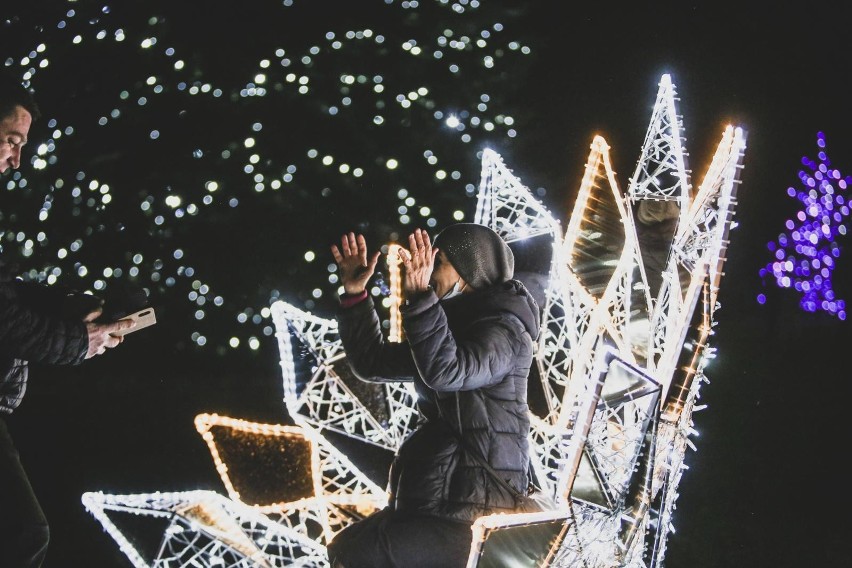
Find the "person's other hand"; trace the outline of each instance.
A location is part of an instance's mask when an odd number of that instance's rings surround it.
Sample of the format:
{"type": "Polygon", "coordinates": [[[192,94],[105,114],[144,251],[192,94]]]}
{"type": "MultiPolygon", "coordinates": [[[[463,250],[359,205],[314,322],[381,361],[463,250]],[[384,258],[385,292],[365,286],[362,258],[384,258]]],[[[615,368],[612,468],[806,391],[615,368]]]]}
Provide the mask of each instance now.
{"type": "Polygon", "coordinates": [[[337,245],[331,245],[331,251],[340,272],[341,282],[347,294],[359,294],[365,290],[367,283],[374,273],[380,252],[376,251],[368,257],[366,241],[363,235],[351,232],[342,236],[340,249],[337,245]]]}
{"type": "Polygon", "coordinates": [[[428,233],[418,228],[409,237],[409,250],[400,249],[401,259],[405,268],[405,273],[403,281],[403,289],[406,294],[414,294],[426,291],[429,287],[430,282],[438,249],[432,247],[428,233]]]}
{"type": "Polygon", "coordinates": [[[87,315],[83,320],[86,324],[88,339],[88,348],[85,359],[89,359],[95,356],[105,353],[106,349],[115,347],[121,343],[124,339],[123,335],[112,335],[116,332],[134,327],[136,323],[130,320],[105,323],[97,323],[93,321],[102,314],[102,310],[98,308],[87,315]]]}

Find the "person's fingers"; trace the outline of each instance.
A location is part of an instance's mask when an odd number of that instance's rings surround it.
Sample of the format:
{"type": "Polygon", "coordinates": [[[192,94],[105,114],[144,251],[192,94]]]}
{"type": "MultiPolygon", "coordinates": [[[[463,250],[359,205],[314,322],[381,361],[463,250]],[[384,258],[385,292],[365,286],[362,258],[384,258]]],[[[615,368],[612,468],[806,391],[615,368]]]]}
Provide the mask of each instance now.
{"type": "Polygon", "coordinates": [[[424,232],[420,229],[419,228],[415,230],[415,239],[418,245],[418,249],[423,249],[425,246],[425,244],[423,236],[424,232]]]}
{"type": "Polygon", "coordinates": [[[344,234],[341,238],[341,248],[343,252],[343,257],[347,257],[351,255],[351,251],[349,245],[349,239],[347,234],[344,234]]]}
{"type": "Polygon", "coordinates": [[[102,313],[102,309],[100,308],[96,308],[96,309],[90,312],[84,317],[83,322],[87,323],[91,322],[98,318],[102,313]]]}
{"type": "Polygon", "coordinates": [[[100,331],[101,331],[107,334],[111,334],[116,332],[125,330],[130,329],[136,326],[136,322],[129,319],[124,320],[119,320],[115,322],[104,324],[100,327],[100,331]]]}
{"type": "Polygon", "coordinates": [[[358,255],[360,259],[363,266],[368,266],[367,255],[367,246],[365,237],[360,234],[357,237],[357,245],[358,255]]]}
{"type": "Polygon", "coordinates": [[[341,255],[340,251],[336,245],[332,245],[331,248],[332,255],[336,263],[339,264],[344,260],[342,255],[341,255]]]}
{"type": "Polygon", "coordinates": [[[417,243],[414,239],[413,233],[409,239],[409,247],[407,251],[404,251],[408,254],[408,258],[405,263],[405,268],[407,271],[416,269],[420,264],[420,251],[417,246],[417,243]]]}
{"type": "Polygon", "coordinates": [[[417,237],[419,249],[422,256],[422,260],[425,264],[432,255],[432,249],[428,234],[425,230],[419,229],[417,231],[417,237]]]}
{"type": "Polygon", "coordinates": [[[398,257],[400,261],[407,265],[411,262],[412,256],[410,252],[406,249],[402,247],[398,247],[397,252],[398,257]]]}
{"type": "Polygon", "coordinates": [[[350,232],[347,236],[347,240],[351,256],[357,256],[358,252],[357,244],[357,240],[354,232],[350,232]]]}

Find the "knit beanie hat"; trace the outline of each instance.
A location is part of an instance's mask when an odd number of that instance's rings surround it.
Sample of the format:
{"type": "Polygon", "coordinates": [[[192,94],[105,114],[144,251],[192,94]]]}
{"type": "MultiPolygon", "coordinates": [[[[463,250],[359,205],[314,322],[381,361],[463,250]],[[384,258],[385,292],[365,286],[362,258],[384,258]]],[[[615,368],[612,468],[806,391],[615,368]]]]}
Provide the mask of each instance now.
{"type": "Polygon", "coordinates": [[[486,226],[474,223],[458,223],[446,227],[436,236],[433,246],[443,251],[449,261],[465,282],[476,290],[510,280],[514,274],[514,258],[511,250],[503,239],[494,231],[486,226]]]}

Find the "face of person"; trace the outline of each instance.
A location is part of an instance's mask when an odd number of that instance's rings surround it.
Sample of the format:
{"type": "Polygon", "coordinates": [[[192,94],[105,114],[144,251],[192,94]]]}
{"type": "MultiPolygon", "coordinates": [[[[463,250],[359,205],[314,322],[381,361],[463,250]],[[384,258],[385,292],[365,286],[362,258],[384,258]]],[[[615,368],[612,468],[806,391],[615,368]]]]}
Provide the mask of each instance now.
{"type": "MultiPolygon", "coordinates": [[[[441,249],[436,257],[430,284],[438,297],[443,298],[454,286],[461,278],[455,268],[451,265],[443,251],[441,249]]],[[[458,285],[467,287],[463,281],[458,285]]]]}
{"type": "Polygon", "coordinates": [[[16,169],[20,166],[21,150],[27,141],[27,137],[32,121],[30,113],[21,106],[16,106],[11,113],[0,121],[0,173],[6,172],[9,168],[16,169]]]}

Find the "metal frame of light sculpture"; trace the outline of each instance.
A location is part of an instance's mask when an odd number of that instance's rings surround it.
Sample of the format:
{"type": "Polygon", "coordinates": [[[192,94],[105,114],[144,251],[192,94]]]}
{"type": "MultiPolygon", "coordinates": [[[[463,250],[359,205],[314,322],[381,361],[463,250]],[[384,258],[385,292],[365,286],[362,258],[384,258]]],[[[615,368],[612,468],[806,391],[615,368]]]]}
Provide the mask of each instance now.
{"type": "Polygon", "coordinates": [[[651,366],[667,388],[690,320],[695,309],[705,280],[709,283],[711,295],[708,306],[711,319],[716,307],[716,301],[729,231],[736,226],[732,219],[736,203],[735,194],[745,148],[745,137],[742,129],[727,126],[704,180],[686,212],[682,214],[673,242],[667,268],[664,274],[663,285],[652,318],[653,337],[651,366]]]}
{"type": "Polygon", "coordinates": [[[717,298],[730,230],[736,227],[733,217],[736,204],[736,193],[745,147],[745,134],[741,128],[727,126],[705,177],[686,214],[682,215],[672,246],[662,288],[652,316],[651,324],[654,356],[650,358],[651,372],[664,386],[663,412],[657,442],[656,462],[660,465],[654,475],[654,492],[661,492],[659,516],[650,558],[654,566],[664,558],[667,535],[672,529],[671,518],[679,481],[685,467],[685,453],[690,444],[689,437],[694,434],[691,417],[704,375],[703,369],[714,356],[714,349],[707,346],[714,322],[713,316],[718,306],[717,298]],[[687,341],[690,331],[696,336],[688,345],[687,341]],[[685,367],[678,363],[686,358],[685,367]]]}
{"type": "MultiPolygon", "coordinates": [[[[537,475],[547,490],[563,501],[571,489],[582,454],[595,449],[594,442],[603,438],[601,434],[587,442],[587,435],[592,426],[611,423],[610,418],[626,410],[622,405],[602,405],[608,412],[598,409],[602,384],[595,378],[602,375],[602,361],[613,356],[614,348],[599,343],[600,336],[607,335],[611,342],[619,343],[628,361],[632,361],[632,347],[618,332],[627,327],[632,277],[637,273],[638,242],[626,232],[626,242],[603,291],[597,298],[584,287],[570,265],[572,247],[581,238],[590,238],[594,234],[576,220],[569,228],[564,242],[554,235],[554,253],[537,358],[552,413],[543,420],[533,416],[531,437],[537,475]],[[586,347],[579,353],[566,353],[572,344],[586,347]],[[569,369],[577,374],[571,389],[566,388],[572,375],[569,369]],[[560,388],[565,392],[560,399],[557,395],[560,388]],[[570,319],[579,313],[581,321],[570,319]],[[549,383],[555,376],[559,385],[549,383]]],[[[499,156],[484,152],[483,178],[478,211],[488,211],[494,228],[507,241],[524,230],[515,230],[513,224],[524,220],[516,211],[535,209],[524,205],[535,201],[530,192],[505,168],[496,167],[499,156]]],[[[597,510],[583,512],[577,520],[577,535],[566,539],[554,564],[558,566],[591,561],[610,562],[614,554],[623,555],[625,550],[593,546],[599,542],[619,542],[622,524],[618,514],[603,513],[597,510]],[[604,517],[607,522],[587,523],[583,519],[604,517]],[[590,533],[599,537],[606,528],[606,539],[590,538],[590,533]]],[[[600,200],[603,191],[622,218],[629,217],[628,209],[622,205],[608,157],[608,145],[598,136],[593,144],[573,221],[586,214],[586,203],[600,200]],[[599,179],[604,179],[609,187],[600,188],[599,179]]],[[[611,451],[609,458],[598,462],[610,465],[610,476],[603,472],[597,474],[613,486],[631,476],[637,452],[630,452],[633,460],[628,468],[622,463],[617,481],[611,451]]],[[[657,424],[655,413],[643,422],[644,428],[622,428],[623,439],[646,439],[648,423],[657,424]]],[[[640,500],[650,500],[650,477],[647,473],[640,500]]],[[[645,463],[644,470],[650,473],[650,463],[645,463]]],[[[487,216],[481,214],[476,221],[483,221],[487,216]]]]}
{"type": "MultiPolygon", "coordinates": [[[[588,387],[584,383],[589,376],[601,337],[606,337],[617,346],[622,357],[634,362],[633,345],[629,331],[634,282],[637,276],[641,276],[640,286],[646,288],[632,216],[619,191],[609,156],[609,147],[601,136],[596,136],[593,141],[584,176],[561,246],[557,251],[556,266],[567,266],[567,271],[560,271],[565,280],[551,278],[548,297],[544,312],[546,320],[553,313],[552,300],[561,295],[570,297],[572,302],[559,302],[559,309],[571,308],[563,325],[577,329],[574,344],[557,343],[551,348],[567,350],[568,365],[565,392],[551,412],[553,422],[564,429],[575,422],[574,414],[588,387]],[[605,251],[610,258],[589,257],[587,251],[605,251]],[[594,274],[594,289],[590,279],[586,280],[587,274],[594,274]]],[[[540,343],[550,342],[549,331],[543,334],[540,343]]],[[[649,303],[649,298],[643,297],[643,303],[649,303]]]]}
{"type": "MultiPolygon", "coordinates": [[[[547,568],[554,565],[557,558],[565,557],[566,542],[576,542],[576,527],[569,509],[565,508],[539,512],[514,514],[499,514],[487,515],[476,519],[472,525],[472,543],[467,563],[465,568],[480,568],[485,550],[486,542],[494,533],[504,530],[524,529],[531,526],[534,531],[536,526],[543,524],[550,524],[559,531],[554,537],[552,543],[547,549],[543,548],[539,551],[539,559],[530,559],[529,567],[533,565],[531,561],[536,560],[535,568],[547,568]]],[[[540,540],[541,536],[534,533],[526,536],[534,542],[540,540]]],[[[494,566],[493,562],[482,566],[494,566]]],[[[573,551],[579,554],[579,549],[573,551]]]]}
{"type": "MultiPolygon", "coordinates": [[[[714,354],[708,343],[729,230],[734,227],[735,193],[745,147],[745,137],[741,128],[727,127],[699,192],[691,196],[675,88],[668,75],[663,76],[637,168],[626,195],[620,194],[609,159],[609,147],[603,138],[595,137],[578,197],[562,243],[556,237],[537,358],[550,413],[541,420],[533,420],[532,438],[546,481],[558,481],[552,487],[559,497],[570,485],[562,470],[586,446],[593,452],[598,441],[571,435],[595,391],[589,382],[596,350],[603,344],[614,344],[623,360],[636,363],[662,387],[661,408],[665,411],[656,430],[653,455],[640,465],[649,473],[650,494],[620,511],[597,511],[583,507],[576,513],[584,566],[658,566],[662,561],[674,503],[690,436],[694,434],[691,419],[706,363],[714,354]],[[671,243],[659,293],[651,296],[632,208],[640,200],[676,201],[679,219],[671,243]],[[607,239],[608,258],[585,258],[581,255],[607,239]],[[587,289],[583,278],[592,273],[577,262],[592,262],[596,278],[594,291],[587,289]],[[630,538],[625,539],[624,518],[629,519],[630,538]],[[676,368],[686,351],[686,369],[676,368]],[[648,531],[645,539],[635,538],[635,532],[648,531]],[[649,500],[654,500],[659,510],[652,512],[649,500]],[[685,344],[690,331],[698,337],[685,344]],[[611,218],[601,220],[601,207],[611,218]],[[608,235],[601,227],[616,227],[608,235]]],[[[480,217],[507,240],[520,231],[513,227],[517,198],[535,200],[517,181],[493,180],[493,175],[480,193],[478,209],[490,212],[480,217]],[[504,212],[493,206],[502,188],[510,188],[504,212]]]]}
{"type": "Polygon", "coordinates": [[[576,518],[578,543],[573,547],[583,552],[578,554],[572,549],[570,555],[560,555],[559,565],[570,565],[581,561],[597,566],[616,559],[619,565],[631,565],[629,558],[642,556],[643,547],[636,544],[643,542],[648,523],[648,511],[652,498],[652,486],[661,386],[639,368],[623,360],[612,346],[606,345],[598,349],[598,359],[602,358],[605,366],[594,411],[582,433],[585,440],[582,460],[570,482],[571,499],[576,518]]]}
{"type": "MultiPolygon", "coordinates": [[[[575,325],[564,316],[577,312],[573,308],[577,305],[590,305],[587,299],[578,296],[560,284],[566,282],[570,276],[560,251],[564,248],[560,223],[549,211],[509,169],[496,152],[487,149],[482,152],[482,167],[474,222],[491,227],[508,243],[546,235],[552,240],[552,259],[536,359],[546,400],[551,411],[544,419],[531,415],[531,445],[537,476],[544,489],[565,502],[570,478],[578,465],[584,441],[582,436],[574,436],[559,422],[561,397],[567,386],[565,364],[569,362],[564,345],[575,344],[583,327],[575,325]]],[[[596,401],[596,390],[592,388],[577,396],[574,419],[590,413],[596,401]]],[[[593,370],[593,352],[585,370],[591,375],[593,370]]]]}
{"type": "Polygon", "coordinates": [[[657,528],[648,532],[646,540],[648,548],[645,552],[648,566],[659,567],[664,559],[668,533],[673,530],[672,517],[681,477],[686,469],[686,449],[697,450],[690,438],[696,435],[692,420],[693,413],[705,409],[704,405],[697,405],[701,383],[708,382],[703,369],[715,356],[715,349],[707,345],[711,329],[710,286],[706,280],[703,286],[701,309],[696,310],[688,332],[692,336],[690,348],[683,350],[669,391],[663,402],[656,441],[655,466],[652,478],[652,502],[657,511],[657,518],[653,525],[657,528]]]}
{"type": "Polygon", "coordinates": [[[644,199],[677,201],[683,214],[687,211],[690,200],[690,189],[686,165],[682,119],[678,113],[676,105],[677,92],[669,74],[661,77],[649,128],[646,133],[639,160],[629,184],[629,195],[632,202],[644,199]]]}
{"type": "MultiPolygon", "coordinates": [[[[558,499],[561,488],[557,490],[558,509],[535,514],[495,514],[482,517],[474,523],[472,545],[468,568],[476,568],[481,556],[485,537],[494,531],[516,530],[540,521],[561,521],[563,525],[561,543],[541,566],[611,566],[614,557],[622,562],[629,555],[637,555],[643,548],[635,542],[647,526],[647,510],[650,502],[655,436],[659,413],[660,386],[637,367],[624,361],[612,345],[603,345],[597,350],[590,380],[591,392],[572,432],[549,430],[557,442],[567,438],[588,440],[570,462],[561,464],[558,475],[573,499],[569,501],[558,499]]],[[[543,555],[548,551],[543,548],[538,553],[543,555]]]]}
{"type": "MultiPolygon", "coordinates": [[[[539,236],[548,236],[552,241],[553,250],[550,277],[550,282],[561,281],[567,276],[564,269],[567,265],[559,262],[557,251],[562,247],[562,232],[560,222],[530,192],[503,162],[498,153],[486,148],[482,153],[482,167],[474,222],[491,227],[508,243],[539,236]]],[[[546,317],[542,323],[542,328],[550,328],[551,335],[555,335],[560,339],[547,343],[540,340],[538,346],[539,356],[537,360],[546,401],[551,410],[560,403],[556,388],[566,384],[561,380],[565,375],[563,350],[548,348],[566,343],[576,344],[576,328],[566,324],[565,320],[559,316],[546,317]]],[[[549,286],[547,291],[548,303],[545,313],[551,312],[568,313],[571,298],[563,298],[563,290],[549,286]]]]}
{"type": "MultiPolygon", "coordinates": [[[[327,543],[338,532],[350,524],[386,505],[388,496],[382,489],[360,471],[347,457],[310,427],[260,423],[207,413],[195,417],[196,429],[207,444],[216,467],[231,499],[256,508],[270,518],[311,538],[327,543]],[[310,446],[309,478],[311,489],[309,494],[292,500],[263,503],[245,501],[239,489],[258,489],[250,487],[235,487],[232,472],[250,467],[257,463],[270,462],[277,456],[257,455],[261,450],[252,446],[252,456],[239,461],[222,457],[213,430],[218,427],[225,428],[247,435],[268,438],[290,438],[295,444],[306,443],[310,446]]],[[[301,472],[273,472],[272,476],[295,475],[301,472]]]]}
{"type": "Polygon", "coordinates": [[[272,318],[275,325],[284,384],[285,402],[288,412],[295,422],[321,430],[330,430],[395,452],[412,429],[417,419],[415,404],[416,394],[411,383],[386,383],[376,386],[383,390],[389,417],[387,425],[380,423],[344,382],[335,368],[346,363],[335,320],[324,319],[303,311],[279,299],[271,305],[272,318]],[[296,370],[291,341],[292,335],[308,347],[319,364],[304,388],[298,393],[296,370]]]}
{"type": "MultiPolygon", "coordinates": [[[[589,467],[595,469],[595,481],[600,498],[593,501],[587,500],[607,509],[614,510],[622,508],[630,498],[629,493],[634,490],[634,476],[641,468],[640,455],[650,455],[646,447],[648,432],[656,431],[655,425],[658,415],[661,386],[648,377],[637,378],[632,375],[630,383],[625,383],[618,365],[627,366],[622,360],[611,358],[608,371],[603,381],[594,416],[591,421],[584,453],[589,460],[589,467]]],[[[578,479],[575,479],[572,488],[572,498],[578,499],[578,479]]]]}
{"type": "Polygon", "coordinates": [[[529,191],[503,162],[501,157],[494,150],[486,149],[481,152],[481,176],[477,198],[477,207],[474,222],[491,227],[508,243],[547,234],[557,242],[561,234],[560,223],[543,204],[533,197],[529,191]]]}
{"type": "Polygon", "coordinates": [[[213,566],[225,568],[268,568],[299,565],[305,566],[328,567],[327,554],[324,546],[294,530],[271,520],[254,508],[227,498],[213,491],[195,491],[122,495],[111,495],[100,492],[83,493],[82,500],[85,507],[101,524],[136,568],[189,568],[199,566],[213,566]],[[163,532],[154,557],[146,560],[124,531],[116,525],[112,516],[126,514],[160,520],[167,526],[163,532]]]}
{"type": "MultiPolygon", "coordinates": [[[[595,137],[576,206],[564,240],[554,233],[553,257],[536,357],[550,413],[542,419],[533,418],[531,438],[540,482],[560,499],[566,499],[586,441],[584,433],[575,431],[578,425],[586,423],[598,400],[599,388],[594,379],[597,374],[600,340],[603,335],[620,347],[619,351],[627,361],[633,362],[632,349],[621,330],[626,327],[629,310],[631,279],[635,273],[638,245],[626,230],[620,255],[613,266],[605,267],[609,272],[606,286],[595,296],[585,288],[571,265],[572,254],[580,239],[596,236],[582,221],[588,204],[606,198],[623,217],[629,217],[618,192],[608,155],[608,147],[602,137],[595,137]]],[[[478,211],[488,211],[489,215],[478,215],[477,222],[490,217],[492,228],[507,240],[526,231],[515,229],[514,224],[527,222],[517,211],[546,211],[508,169],[494,166],[500,158],[492,153],[483,153],[484,164],[478,211]]],[[[559,226],[547,212],[545,226],[552,231],[559,226]]]]}

